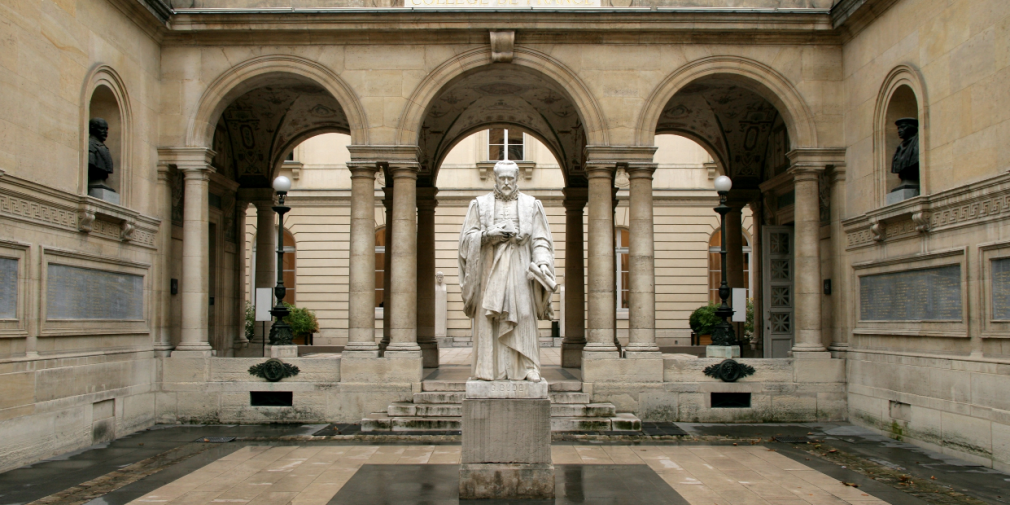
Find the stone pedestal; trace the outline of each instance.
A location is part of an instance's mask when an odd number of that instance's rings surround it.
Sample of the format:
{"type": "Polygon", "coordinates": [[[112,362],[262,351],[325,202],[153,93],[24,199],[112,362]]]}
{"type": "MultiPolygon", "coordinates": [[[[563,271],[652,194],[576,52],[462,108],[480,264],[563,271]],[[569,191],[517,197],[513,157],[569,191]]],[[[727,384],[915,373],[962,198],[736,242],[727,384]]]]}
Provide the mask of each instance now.
{"type": "Polygon", "coordinates": [[[733,359],[741,357],[741,353],[740,346],[722,346],[710,345],[706,347],[706,358],[716,358],[733,359]]]}
{"type": "Polygon", "coordinates": [[[117,205],[120,204],[120,195],[116,192],[108,188],[102,187],[89,187],[88,191],[88,195],[98,199],[106,201],[117,205]]]}
{"type": "Polygon", "coordinates": [[[534,382],[524,381],[471,381],[466,383],[466,394],[463,402],[462,447],[459,493],[461,500],[472,499],[555,499],[554,468],[551,461],[551,441],[550,404],[547,381],[534,382]]]}
{"type": "Polygon", "coordinates": [[[269,350],[271,358],[298,358],[298,345],[271,345],[269,350]]]}
{"type": "Polygon", "coordinates": [[[891,205],[919,195],[919,188],[915,187],[900,187],[886,194],[886,205],[891,205]]]}

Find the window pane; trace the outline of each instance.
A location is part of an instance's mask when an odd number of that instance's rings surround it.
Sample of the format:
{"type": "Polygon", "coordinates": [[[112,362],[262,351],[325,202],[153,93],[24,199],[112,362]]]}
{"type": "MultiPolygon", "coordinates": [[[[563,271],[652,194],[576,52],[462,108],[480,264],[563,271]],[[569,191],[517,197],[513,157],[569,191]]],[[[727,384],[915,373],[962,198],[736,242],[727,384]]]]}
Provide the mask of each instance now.
{"type": "Polygon", "coordinates": [[[386,239],[385,235],[386,227],[381,227],[376,231],[375,238],[376,247],[375,260],[375,307],[382,307],[384,292],[384,283],[385,245],[386,239]]]}
{"type": "Polygon", "coordinates": [[[524,159],[523,145],[519,144],[520,145],[509,145],[508,150],[508,160],[514,160],[519,161],[524,159]]]}
{"type": "Polygon", "coordinates": [[[521,131],[515,130],[508,130],[508,143],[511,147],[511,145],[523,145],[523,135],[521,131]]]}
{"type": "Polygon", "coordinates": [[[629,298],[630,294],[629,277],[629,254],[625,253],[620,255],[621,273],[621,308],[629,308],[629,298]]]}
{"type": "Polygon", "coordinates": [[[489,148],[489,160],[505,160],[504,156],[505,152],[504,147],[500,145],[490,145],[489,148]]]}
{"type": "Polygon", "coordinates": [[[500,145],[505,143],[505,130],[498,128],[493,128],[489,130],[489,144],[498,144],[500,145]]]}

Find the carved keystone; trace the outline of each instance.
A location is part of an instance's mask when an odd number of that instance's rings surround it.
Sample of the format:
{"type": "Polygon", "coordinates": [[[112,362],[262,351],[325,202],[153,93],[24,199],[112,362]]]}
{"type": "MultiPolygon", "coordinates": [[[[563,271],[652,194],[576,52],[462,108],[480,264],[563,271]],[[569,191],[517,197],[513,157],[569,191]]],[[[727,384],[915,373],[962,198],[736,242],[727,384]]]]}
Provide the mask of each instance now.
{"type": "Polygon", "coordinates": [[[492,63],[511,63],[513,60],[513,54],[515,35],[515,31],[511,30],[507,31],[490,31],[490,42],[492,53],[492,63]]]}

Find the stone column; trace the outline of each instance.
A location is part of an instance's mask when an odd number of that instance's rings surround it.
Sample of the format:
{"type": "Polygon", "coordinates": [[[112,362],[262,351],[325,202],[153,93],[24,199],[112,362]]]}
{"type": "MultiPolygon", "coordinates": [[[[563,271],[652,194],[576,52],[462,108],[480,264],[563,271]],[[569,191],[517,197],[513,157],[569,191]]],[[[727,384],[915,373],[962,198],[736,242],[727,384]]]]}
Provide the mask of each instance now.
{"type": "Polygon", "coordinates": [[[154,348],[155,354],[162,357],[168,357],[173,348],[170,337],[171,277],[170,270],[171,266],[172,226],[172,195],[170,165],[165,163],[159,163],[158,169],[157,206],[162,221],[157,237],[160,253],[158,257],[157,272],[157,288],[155,292],[156,300],[155,304],[157,316],[154,329],[155,333],[154,348]]]}
{"type": "Polygon", "coordinates": [[[845,261],[846,236],[841,222],[845,217],[845,190],[846,170],[844,165],[839,164],[834,166],[830,175],[831,186],[830,197],[831,242],[832,252],[832,288],[830,297],[832,305],[832,342],[829,348],[833,351],[847,351],[849,346],[848,335],[849,320],[847,310],[849,299],[849,278],[846,274],[845,261]]]}
{"type": "Polygon", "coordinates": [[[583,225],[584,209],[588,196],[588,190],[584,188],[564,188],[564,204],[566,211],[566,234],[564,279],[565,283],[563,295],[564,338],[562,344],[562,367],[581,367],[583,350],[586,345],[585,327],[586,321],[585,303],[584,232],[583,225]]]}
{"type": "Polygon", "coordinates": [[[213,155],[209,150],[210,156],[202,163],[194,163],[178,167],[183,171],[185,178],[183,240],[183,271],[181,283],[182,301],[182,316],[181,341],[172,356],[211,356],[211,347],[208,342],[209,314],[209,260],[208,256],[209,246],[209,176],[212,170],[209,162],[213,155]]]}
{"type": "Polygon", "coordinates": [[[375,307],[375,201],[374,187],[377,168],[376,163],[348,163],[352,181],[349,274],[349,326],[348,341],[343,353],[359,354],[363,356],[379,357],[379,346],[375,341],[375,307]]]}
{"type": "MultiPolygon", "coordinates": [[[[255,288],[274,288],[276,283],[276,247],[275,243],[276,239],[274,230],[275,224],[275,214],[272,209],[273,201],[261,198],[253,202],[256,208],[257,217],[256,232],[255,281],[255,288]]],[[[256,323],[254,333],[254,338],[250,343],[249,349],[254,354],[262,351],[272,326],[272,320],[264,323],[256,323]]],[[[274,303],[270,303],[271,308],[274,303]]]]}
{"type": "Polygon", "coordinates": [[[802,355],[810,353],[827,353],[821,341],[821,282],[819,244],[820,217],[818,183],[823,166],[812,163],[799,163],[791,156],[793,165],[790,171],[793,175],[795,196],[794,211],[794,233],[795,239],[794,260],[796,273],[795,280],[795,343],[792,350],[794,357],[807,357],[802,355]]]}
{"type": "Polygon", "coordinates": [[[435,335],[435,213],[437,188],[429,187],[417,188],[417,259],[416,284],[419,295],[417,299],[417,343],[421,348],[424,368],[437,368],[439,364],[438,344],[435,335]]]}
{"type": "Polygon", "coordinates": [[[385,211],[385,221],[386,225],[384,229],[385,249],[383,269],[384,274],[383,279],[383,335],[380,345],[380,352],[384,352],[390,342],[391,292],[391,272],[393,215],[393,187],[383,187],[384,197],[382,201],[385,211]]]}
{"type": "Polygon", "coordinates": [[[588,286],[588,303],[586,343],[584,350],[584,357],[618,357],[618,350],[614,343],[615,337],[616,304],[615,295],[615,252],[613,206],[613,174],[616,167],[611,163],[602,163],[587,166],[589,223],[588,286]]]}
{"type": "Polygon", "coordinates": [[[626,357],[660,357],[659,349],[656,343],[655,322],[655,283],[654,250],[653,195],[652,182],[656,164],[628,164],[627,171],[630,180],[629,245],[629,343],[625,351],[626,357]]]}
{"type": "Polygon", "coordinates": [[[384,355],[414,353],[420,358],[420,348],[417,343],[417,216],[416,185],[418,168],[416,163],[398,162],[389,166],[394,182],[394,191],[392,219],[392,253],[390,277],[391,295],[391,304],[385,309],[390,311],[390,342],[384,355]]]}

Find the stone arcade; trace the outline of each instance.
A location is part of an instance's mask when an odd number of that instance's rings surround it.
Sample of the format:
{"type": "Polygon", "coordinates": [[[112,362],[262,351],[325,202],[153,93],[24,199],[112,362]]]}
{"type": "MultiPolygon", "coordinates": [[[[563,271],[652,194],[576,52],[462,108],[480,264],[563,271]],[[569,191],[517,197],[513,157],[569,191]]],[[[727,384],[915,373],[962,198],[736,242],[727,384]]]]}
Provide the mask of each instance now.
{"type": "MultiPolygon", "coordinates": [[[[0,5],[0,74],[0,367],[0,471],[163,424],[354,423],[366,431],[458,431],[484,403],[473,403],[461,363],[440,362],[454,346],[473,343],[459,282],[458,245],[468,202],[491,189],[494,162],[513,159],[525,192],[540,201],[554,243],[554,265],[539,273],[559,284],[531,332],[556,362],[540,367],[548,388],[525,400],[554,431],[639,431],[643,422],[849,421],[986,466],[1010,470],[1010,240],[1010,46],[1010,9],[1006,0],[740,0],[557,2],[514,10],[483,3],[446,5],[332,0],[34,0],[0,5]],[[707,267],[717,225],[715,175],[732,177],[726,225],[727,285],[751,290],[755,334],[740,361],[756,371],[732,384],[703,374],[722,359],[700,357],[686,319],[710,298],[709,286],[721,272],[707,267]],[[247,372],[270,356],[268,323],[257,323],[247,338],[245,311],[258,289],[273,287],[280,269],[291,302],[317,311],[320,330],[298,356],[283,359],[300,373],[272,383],[247,372]],[[895,127],[906,118],[917,121],[917,193],[890,191],[903,182],[891,170],[896,151],[911,137],[895,127]],[[322,134],[346,139],[346,161],[326,170],[303,165],[292,153],[322,134]],[[292,178],[285,229],[278,240],[271,183],[278,174],[292,178]],[[673,135],[692,141],[710,162],[676,165],[690,145],[669,140],[673,135]],[[96,193],[92,146],[113,169],[96,193]],[[108,131],[105,140],[88,134],[100,117],[108,131]],[[288,404],[263,406],[251,399],[262,394],[288,404]],[[472,137],[483,147],[460,163],[472,137]],[[747,401],[721,408],[727,393],[747,401]]],[[[543,454],[529,454],[529,464],[543,464],[543,454]]]]}

